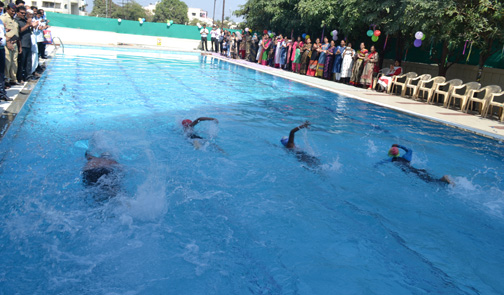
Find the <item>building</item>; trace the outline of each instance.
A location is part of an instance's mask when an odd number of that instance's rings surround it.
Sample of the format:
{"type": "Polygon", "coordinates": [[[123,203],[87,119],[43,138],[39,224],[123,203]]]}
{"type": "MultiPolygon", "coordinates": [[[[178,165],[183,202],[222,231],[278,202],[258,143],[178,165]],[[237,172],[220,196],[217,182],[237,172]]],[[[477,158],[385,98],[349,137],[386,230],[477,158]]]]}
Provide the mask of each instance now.
{"type": "Polygon", "coordinates": [[[44,9],[45,11],[52,12],[67,14],[80,15],[87,15],[86,8],[87,5],[85,0],[25,0],[27,5],[36,7],[40,9],[44,9]]]}
{"type": "Polygon", "coordinates": [[[144,9],[145,10],[152,15],[154,14],[154,9],[155,11],[156,5],[160,2],[154,2],[156,3],[151,3],[148,5],[143,7],[144,9]]]}
{"type": "Polygon", "coordinates": [[[197,19],[202,23],[200,24],[207,23],[205,24],[210,25],[213,23],[212,18],[209,18],[208,16],[208,12],[199,8],[188,8],[188,15],[189,21],[192,21],[193,19],[197,19]]]}

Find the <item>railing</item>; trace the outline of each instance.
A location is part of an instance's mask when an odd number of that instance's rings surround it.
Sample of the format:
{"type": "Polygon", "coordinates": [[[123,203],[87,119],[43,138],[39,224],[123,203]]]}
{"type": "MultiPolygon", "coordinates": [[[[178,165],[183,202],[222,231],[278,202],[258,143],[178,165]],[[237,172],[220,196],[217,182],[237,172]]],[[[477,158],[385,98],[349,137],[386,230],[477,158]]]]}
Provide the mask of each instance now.
{"type": "Polygon", "coordinates": [[[53,40],[54,46],[61,46],[63,51],[63,55],[64,53],[64,45],[62,41],[59,37],[53,37],[53,40]],[[60,43],[59,45],[54,42],[55,39],[58,39],[60,43]]]}

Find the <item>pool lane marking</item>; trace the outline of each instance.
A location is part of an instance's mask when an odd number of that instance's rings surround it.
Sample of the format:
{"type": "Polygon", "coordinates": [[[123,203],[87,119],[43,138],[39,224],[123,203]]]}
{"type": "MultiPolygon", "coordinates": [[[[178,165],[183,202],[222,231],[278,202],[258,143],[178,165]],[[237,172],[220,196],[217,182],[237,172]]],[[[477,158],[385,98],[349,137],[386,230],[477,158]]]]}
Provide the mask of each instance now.
{"type": "MultiPolygon", "coordinates": [[[[295,77],[290,77],[282,72],[282,78],[310,86],[311,87],[320,89],[368,103],[376,105],[399,112],[435,122],[448,126],[453,127],[482,136],[496,140],[504,140],[504,134],[495,133],[467,125],[453,122],[419,113],[410,110],[406,110],[396,106],[383,103],[379,101],[369,99],[346,92],[352,90],[340,90],[321,85],[314,84],[310,81],[306,81],[295,77]]],[[[237,63],[232,60],[215,55],[213,57],[232,63],[246,67],[251,68],[248,64],[237,63]]],[[[277,76],[278,74],[270,70],[266,67],[258,67],[257,70],[268,74],[277,76]]],[[[314,81],[316,81],[314,77],[314,81]]]]}

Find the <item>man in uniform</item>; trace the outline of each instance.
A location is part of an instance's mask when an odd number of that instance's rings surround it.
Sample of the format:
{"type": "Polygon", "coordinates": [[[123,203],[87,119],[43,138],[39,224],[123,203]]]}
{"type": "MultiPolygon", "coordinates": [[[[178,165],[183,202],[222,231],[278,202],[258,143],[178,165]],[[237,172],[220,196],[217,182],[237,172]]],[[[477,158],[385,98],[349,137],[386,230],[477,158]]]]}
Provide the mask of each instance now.
{"type": "Polygon", "coordinates": [[[16,12],[16,7],[12,2],[6,7],[6,12],[0,18],[4,25],[6,30],[6,40],[8,40],[6,44],[5,57],[6,57],[5,72],[6,79],[9,81],[10,85],[18,85],[17,77],[18,59],[18,55],[21,49],[19,35],[19,26],[15,20],[14,21],[14,16],[16,12]]]}

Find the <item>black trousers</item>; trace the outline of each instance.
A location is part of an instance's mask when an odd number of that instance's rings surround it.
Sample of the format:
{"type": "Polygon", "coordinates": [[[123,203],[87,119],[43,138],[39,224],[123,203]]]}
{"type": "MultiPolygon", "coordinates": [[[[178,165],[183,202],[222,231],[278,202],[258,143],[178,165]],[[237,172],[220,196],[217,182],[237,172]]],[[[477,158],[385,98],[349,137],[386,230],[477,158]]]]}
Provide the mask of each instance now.
{"type": "Polygon", "coordinates": [[[39,42],[37,43],[38,49],[39,57],[45,58],[46,56],[45,52],[46,46],[47,45],[43,42],[39,42]]]}
{"type": "Polygon", "coordinates": [[[215,37],[211,37],[211,51],[215,51],[216,52],[215,46],[216,40],[216,38],[215,37]]]}
{"type": "Polygon", "coordinates": [[[31,76],[32,72],[31,73],[32,68],[31,47],[22,47],[22,52],[18,57],[18,65],[17,80],[20,81],[22,80],[25,81],[31,76]]]}
{"type": "Polygon", "coordinates": [[[215,48],[214,48],[216,53],[218,53],[220,49],[219,50],[220,45],[218,44],[220,44],[218,38],[215,38],[215,48]]]}
{"type": "Polygon", "coordinates": [[[240,45],[242,41],[243,40],[237,40],[237,45],[238,59],[241,59],[240,50],[240,45]]]}
{"type": "Polygon", "coordinates": [[[4,96],[6,94],[5,87],[5,64],[6,66],[5,57],[5,48],[1,48],[0,51],[0,97],[3,93],[4,96]]]}
{"type": "Polygon", "coordinates": [[[202,46],[202,50],[208,51],[207,38],[208,37],[201,37],[202,46]]]}

